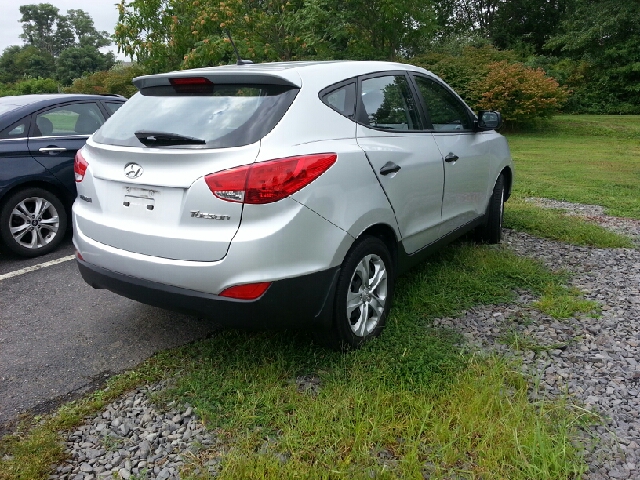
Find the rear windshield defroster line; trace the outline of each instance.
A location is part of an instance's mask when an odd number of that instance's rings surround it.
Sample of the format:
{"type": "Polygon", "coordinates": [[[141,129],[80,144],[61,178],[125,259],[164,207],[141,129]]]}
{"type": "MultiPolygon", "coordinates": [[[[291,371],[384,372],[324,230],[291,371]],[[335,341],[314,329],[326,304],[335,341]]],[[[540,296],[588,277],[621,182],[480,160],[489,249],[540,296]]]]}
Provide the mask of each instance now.
{"type": "Polygon", "coordinates": [[[222,148],[237,147],[255,143],[271,131],[282,118],[294,100],[299,88],[276,85],[257,85],[221,84],[213,86],[206,94],[201,91],[178,92],[172,85],[148,87],[142,90],[125,103],[94,135],[94,142],[122,146],[162,148],[222,148]],[[166,133],[175,139],[182,138],[198,139],[204,142],[171,141],[149,142],[140,132],[166,133]]]}

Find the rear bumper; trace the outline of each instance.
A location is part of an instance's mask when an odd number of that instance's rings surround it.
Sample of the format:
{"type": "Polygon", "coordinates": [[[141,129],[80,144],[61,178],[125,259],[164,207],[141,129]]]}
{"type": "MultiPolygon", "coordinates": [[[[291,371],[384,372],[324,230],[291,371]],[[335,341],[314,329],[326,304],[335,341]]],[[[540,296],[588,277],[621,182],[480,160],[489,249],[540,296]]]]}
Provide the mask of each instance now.
{"type": "Polygon", "coordinates": [[[253,328],[325,328],[330,326],[333,312],[333,301],[339,266],[299,277],[274,281],[262,297],[252,301],[236,300],[141,279],[118,273],[78,260],[78,266],[83,279],[91,286],[98,289],[106,289],[123,296],[146,304],[194,315],[210,318],[221,325],[234,327],[253,328]]]}

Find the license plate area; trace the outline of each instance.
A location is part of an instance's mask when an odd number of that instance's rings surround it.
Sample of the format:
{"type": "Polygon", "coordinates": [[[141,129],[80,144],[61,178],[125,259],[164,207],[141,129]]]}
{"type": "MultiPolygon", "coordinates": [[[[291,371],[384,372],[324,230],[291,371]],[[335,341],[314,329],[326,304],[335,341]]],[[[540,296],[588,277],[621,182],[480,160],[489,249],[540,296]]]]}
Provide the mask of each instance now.
{"type": "Polygon", "coordinates": [[[125,208],[135,210],[147,210],[151,211],[155,209],[156,198],[160,192],[156,190],[146,189],[135,187],[124,187],[124,196],[122,204],[125,208]]]}

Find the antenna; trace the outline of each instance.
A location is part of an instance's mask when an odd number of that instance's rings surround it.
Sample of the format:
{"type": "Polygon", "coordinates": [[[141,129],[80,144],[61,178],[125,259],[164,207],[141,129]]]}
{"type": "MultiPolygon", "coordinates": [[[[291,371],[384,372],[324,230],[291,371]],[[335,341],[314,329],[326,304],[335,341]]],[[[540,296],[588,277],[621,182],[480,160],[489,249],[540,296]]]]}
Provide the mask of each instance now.
{"type": "Polygon", "coordinates": [[[250,60],[243,60],[240,56],[235,44],[233,41],[229,30],[228,29],[224,31],[227,35],[238,59],[237,64],[238,65],[252,64],[254,63],[250,60]]]}

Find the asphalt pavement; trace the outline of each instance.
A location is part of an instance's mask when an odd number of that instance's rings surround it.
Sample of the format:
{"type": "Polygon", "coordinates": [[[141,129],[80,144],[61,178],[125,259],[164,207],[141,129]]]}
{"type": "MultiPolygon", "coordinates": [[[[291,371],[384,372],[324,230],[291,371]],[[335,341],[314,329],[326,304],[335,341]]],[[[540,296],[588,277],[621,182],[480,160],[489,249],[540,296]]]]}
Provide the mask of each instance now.
{"type": "Polygon", "coordinates": [[[82,280],[74,259],[69,259],[75,251],[69,237],[56,252],[34,259],[24,259],[7,255],[0,255],[0,433],[6,432],[23,412],[41,413],[51,411],[61,403],[75,398],[102,385],[109,376],[133,368],[156,352],[174,347],[209,336],[219,328],[213,322],[144,305],[104,290],[95,290],[82,280]]]}

